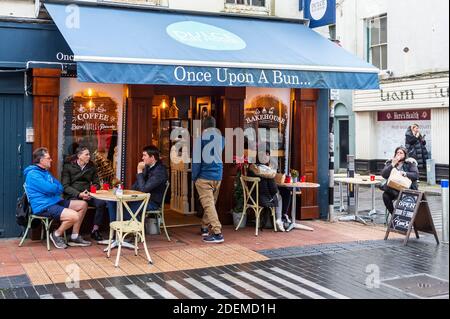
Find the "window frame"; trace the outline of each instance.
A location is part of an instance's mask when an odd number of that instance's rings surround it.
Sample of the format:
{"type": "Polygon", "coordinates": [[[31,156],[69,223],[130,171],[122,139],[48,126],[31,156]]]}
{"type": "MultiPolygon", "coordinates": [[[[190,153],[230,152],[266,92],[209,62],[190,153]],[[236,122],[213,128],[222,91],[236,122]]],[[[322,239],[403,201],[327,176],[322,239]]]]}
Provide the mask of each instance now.
{"type": "Polygon", "coordinates": [[[389,61],[388,56],[388,18],[386,13],[381,15],[377,16],[366,19],[366,32],[367,44],[366,48],[367,54],[367,61],[381,70],[387,70],[389,61]],[[380,22],[380,31],[378,35],[378,40],[376,44],[372,44],[372,29],[371,24],[377,20],[380,22]],[[384,42],[381,41],[382,36],[381,27],[381,20],[385,19],[386,23],[386,41],[384,42]],[[380,63],[378,67],[373,61],[373,49],[380,49],[380,54],[378,63],[380,63]],[[386,58],[384,61],[382,51],[384,46],[386,49],[386,58]]]}
{"type": "MultiPolygon", "coordinates": [[[[224,8],[225,12],[236,13],[250,13],[269,14],[271,9],[271,0],[265,0],[265,6],[259,6],[251,4],[237,4],[236,1],[238,0],[234,0],[235,3],[227,3],[227,0],[224,0],[224,8]]],[[[247,2],[253,3],[253,0],[244,0],[247,2]]]]}

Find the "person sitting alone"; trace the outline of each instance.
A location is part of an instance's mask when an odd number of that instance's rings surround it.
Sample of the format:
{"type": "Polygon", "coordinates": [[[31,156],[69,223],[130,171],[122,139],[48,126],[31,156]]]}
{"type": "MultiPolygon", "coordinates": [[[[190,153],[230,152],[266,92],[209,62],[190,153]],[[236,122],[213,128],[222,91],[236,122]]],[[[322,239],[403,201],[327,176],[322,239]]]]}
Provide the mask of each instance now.
{"type": "MultiPolygon", "coordinates": [[[[387,161],[381,173],[382,177],[388,180],[392,171],[394,168],[400,171],[403,176],[409,178],[412,182],[410,189],[414,190],[418,189],[417,181],[419,178],[419,173],[416,160],[408,157],[408,150],[404,147],[397,147],[395,151],[394,158],[387,161]]],[[[383,201],[386,207],[390,214],[393,214],[394,208],[393,201],[397,199],[399,195],[399,191],[390,187],[386,184],[381,188],[384,190],[383,197],[383,201]]]]}
{"type": "Polygon", "coordinates": [[[51,166],[52,159],[47,149],[42,147],[37,149],[33,153],[33,164],[29,166],[24,170],[25,182],[25,188],[33,213],[38,216],[48,217],[61,223],[58,229],[50,233],[50,238],[56,248],[61,249],[67,248],[67,245],[72,246],[90,246],[91,242],[83,239],[79,233],[81,225],[88,207],[87,203],[82,200],[65,200],[61,198],[64,190],[62,184],[50,174],[49,170],[51,166]],[[65,231],[73,227],[71,236],[67,244],[62,237],[65,231]]]}

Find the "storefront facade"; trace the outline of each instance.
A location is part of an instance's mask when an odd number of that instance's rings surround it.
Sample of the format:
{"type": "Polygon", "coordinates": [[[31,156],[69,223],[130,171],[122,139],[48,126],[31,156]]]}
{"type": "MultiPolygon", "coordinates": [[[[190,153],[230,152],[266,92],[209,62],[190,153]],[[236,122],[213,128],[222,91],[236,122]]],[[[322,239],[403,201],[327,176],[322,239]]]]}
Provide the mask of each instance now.
{"type": "Polygon", "coordinates": [[[384,162],[392,156],[392,152],[397,146],[405,144],[405,134],[409,126],[413,124],[418,124],[422,133],[425,137],[427,150],[436,164],[436,173],[437,179],[448,178],[448,168],[449,162],[448,141],[443,133],[448,132],[449,82],[448,72],[442,72],[418,76],[380,81],[381,90],[361,92],[355,91],[353,105],[357,120],[357,131],[361,133],[356,136],[356,154],[360,170],[370,170],[375,172],[380,169],[384,162]]]}
{"type": "MultiPolygon", "coordinates": [[[[223,134],[226,128],[276,128],[277,134],[260,136],[257,140],[247,143],[246,155],[251,149],[248,144],[275,142],[278,150],[271,155],[277,158],[280,173],[295,168],[310,181],[321,184],[319,191],[309,191],[302,194],[297,217],[304,219],[326,218],[328,213],[329,155],[328,140],[329,88],[373,88],[379,86],[375,69],[341,51],[336,54],[343,57],[343,65],[329,65],[327,55],[315,66],[295,62],[315,55],[315,42],[321,48],[334,45],[297,22],[255,19],[254,23],[262,23],[263,27],[288,35],[290,31],[299,28],[310,48],[305,55],[287,55],[285,60],[276,57],[278,51],[257,57],[262,48],[273,46],[270,42],[255,41],[253,35],[238,32],[241,28],[234,23],[247,23],[249,18],[236,17],[228,18],[211,15],[143,10],[127,10],[100,5],[80,6],[83,21],[89,25],[88,33],[80,36],[68,29],[64,22],[64,6],[50,3],[47,8],[61,34],[75,53],[76,73],[61,71],[60,65],[36,65],[28,70],[28,79],[32,85],[28,97],[32,106],[32,125],[34,141],[28,143],[28,154],[23,166],[29,165],[32,149],[42,146],[48,147],[54,158],[52,173],[60,178],[62,164],[77,145],[88,144],[96,162],[101,169],[101,178],[107,182],[116,177],[130,187],[135,179],[137,163],[141,160],[143,146],[153,144],[158,146],[169,169],[171,186],[170,199],[167,203],[171,210],[184,214],[195,214],[198,206],[190,177],[190,164],[175,164],[170,161],[171,146],[170,133],[174,127],[182,127],[195,136],[193,121],[211,115],[217,118],[218,127],[223,134]],[[150,58],[141,59],[135,50],[148,40],[149,35],[137,34],[117,42],[101,42],[110,37],[93,33],[91,38],[85,38],[92,33],[98,32],[116,33],[107,25],[97,28],[96,23],[112,22],[116,13],[131,20],[141,19],[143,25],[155,19],[170,26],[155,31],[169,38],[145,47],[149,50],[150,58]],[[178,29],[180,20],[197,29],[199,23],[207,24],[207,29],[198,33],[206,37],[199,47],[196,39],[178,29]],[[217,50],[218,42],[226,43],[227,48],[217,50]],[[239,54],[243,57],[230,61],[223,60],[239,54]],[[83,45],[84,39],[94,47],[83,45]],[[192,59],[200,53],[199,61],[192,59]],[[276,63],[267,64],[266,58],[276,63]],[[167,49],[165,54],[158,45],[167,49]],[[131,56],[122,56],[131,52],[131,56]]],[[[236,172],[235,164],[225,162],[222,187],[217,205],[221,221],[225,224],[232,224],[232,197],[236,172]]],[[[21,191],[19,186],[11,198],[17,198],[21,191]]],[[[73,56],[69,53],[62,56],[73,56]]]]}

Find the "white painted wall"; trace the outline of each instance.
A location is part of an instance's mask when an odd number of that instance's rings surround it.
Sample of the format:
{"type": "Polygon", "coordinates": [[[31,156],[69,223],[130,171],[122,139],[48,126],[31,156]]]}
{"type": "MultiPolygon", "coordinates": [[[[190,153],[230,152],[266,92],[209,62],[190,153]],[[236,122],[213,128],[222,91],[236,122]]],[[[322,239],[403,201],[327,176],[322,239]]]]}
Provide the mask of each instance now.
{"type": "Polygon", "coordinates": [[[397,0],[393,1],[383,0],[337,0],[337,19],[336,34],[343,47],[360,57],[366,59],[366,28],[365,23],[366,19],[387,13],[388,25],[388,68],[393,71],[395,77],[399,77],[427,72],[448,71],[449,67],[449,20],[448,16],[449,6],[449,1],[443,0],[397,0]],[[408,53],[402,52],[405,47],[410,48],[408,53]]]}
{"type": "Polygon", "coordinates": [[[37,13],[35,5],[35,0],[0,0],[0,17],[4,16],[9,17],[32,18],[37,17],[37,13]]]}

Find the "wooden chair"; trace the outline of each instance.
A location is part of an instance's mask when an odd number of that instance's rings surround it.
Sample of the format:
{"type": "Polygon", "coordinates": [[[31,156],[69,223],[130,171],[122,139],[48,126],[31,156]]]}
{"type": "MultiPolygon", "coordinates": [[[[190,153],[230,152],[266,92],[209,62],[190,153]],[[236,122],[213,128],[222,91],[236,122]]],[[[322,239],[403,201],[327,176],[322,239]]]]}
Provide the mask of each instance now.
{"type": "Polygon", "coordinates": [[[152,261],[148,251],[146,243],[144,222],[146,215],[146,210],[149,200],[151,194],[130,195],[126,195],[120,196],[117,204],[119,209],[119,220],[110,223],[110,231],[108,248],[107,252],[107,256],[109,259],[111,252],[111,245],[113,241],[114,230],[116,233],[116,238],[118,245],[117,258],[116,256],[115,266],[119,267],[119,260],[123,243],[126,236],[132,234],[135,236],[135,255],[138,256],[138,240],[143,243],[144,248],[148,262],[152,265],[152,261]],[[141,203],[137,210],[133,213],[128,203],[130,202],[141,202],[141,203]],[[123,220],[123,209],[124,207],[131,217],[131,219],[126,221],[123,220]]]}
{"type": "MultiPolygon", "coordinates": [[[[30,214],[29,212],[27,226],[21,240],[19,244],[19,247],[21,247],[27,237],[28,233],[31,228],[33,220],[40,220],[41,224],[42,224],[41,233],[41,240],[43,240],[44,235],[44,231],[45,229],[46,236],[46,240],[47,250],[50,251],[50,242],[49,236],[50,230],[53,220],[53,218],[36,215],[34,215],[31,208],[31,204],[30,204],[29,208],[30,210],[30,214]]],[[[29,198],[26,189],[26,185],[24,184],[23,186],[24,192],[27,197],[29,204],[29,198]]],[[[66,233],[65,231],[64,233],[64,237],[66,242],[67,242],[66,233]]]]}
{"type": "Polygon", "coordinates": [[[156,216],[156,217],[161,219],[162,225],[164,229],[168,241],[172,241],[171,240],[168,234],[167,228],[165,222],[164,211],[165,201],[166,195],[170,185],[170,184],[167,180],[166,185],[166,187],[163,195],[161,208],[158,210],[153,210],[147,211],[147,217],[149,217],[152,215],[156,216]]]}
{"type": "MultiPolygon", "coordinates": [[[[245,214],[247,214],[247,209],[251,209],[255,212],[256,224],[256,229],[255,236],[259,236],[258,235],[260,220],[260,216],[262,211],[264,207],[259,206],[259,183],[261,179],[257,177],[251,177],[241,176],[240,179],[242,185],[244,198],[244,202],[243,213],[240,221],[236,228],[238,230],[244,218],[245,214]]],[[[274,230],[277,231],[276,224],[275,207],[270,207],[271,213],[273,218],[273,222],[274,230]]]]}

